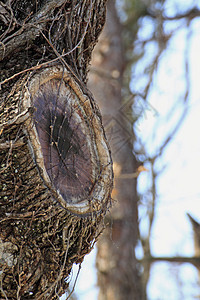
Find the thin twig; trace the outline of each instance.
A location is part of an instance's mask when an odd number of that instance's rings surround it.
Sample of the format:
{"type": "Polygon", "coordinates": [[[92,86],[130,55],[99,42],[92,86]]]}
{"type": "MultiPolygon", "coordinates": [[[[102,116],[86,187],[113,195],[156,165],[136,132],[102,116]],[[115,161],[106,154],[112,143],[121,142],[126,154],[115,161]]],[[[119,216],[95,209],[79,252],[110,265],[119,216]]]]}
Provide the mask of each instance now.
{"type": "Polygon", "coordinates": [[[181,257],[182,256],[172,257],[164,256],[162,257],[146,256],[142,259],[137,261],[141,262],[146,262],[148,261],[152,263],[154,262],[158,262],[162,261],[176,263],[191,263],[195,265],[199,265],[200,263],[200,257],[198,256],[189,257],[185,256],[181,257]]]}
{"type": "Polygon", "coordinates": [[[73,287],[70,293],[66,299],[66,300],[70,299],[69,298],[72,294],[74,292],[78,277],[79,277],[79,275],[81,268],[81,264],[79,264],[79,268],[76,276],[75,281],[73,285],[73,287]]]}
{"type": "Polygon", "coordinates": [[[8,149],[12,147],[13,148],[17,148],[22,146],[26,144],[25,143],[23,139],[24,138],[20,138],[20,139],[16,141],[14,140],[12,140],[1,143],[1,140],[0,143],[0,150],[3,150],[8,149]]]}

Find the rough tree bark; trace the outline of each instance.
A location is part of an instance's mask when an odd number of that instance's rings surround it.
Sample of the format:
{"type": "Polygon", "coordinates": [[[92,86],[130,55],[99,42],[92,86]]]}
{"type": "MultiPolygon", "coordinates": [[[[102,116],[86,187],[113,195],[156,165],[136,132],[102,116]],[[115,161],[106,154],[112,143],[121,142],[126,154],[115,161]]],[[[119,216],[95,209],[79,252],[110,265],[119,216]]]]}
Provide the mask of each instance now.
{"type": "Polygon", "coordinates": [[[145,299],[140,280],[137,261],[135,257],[135,248],[138,238],[138,227],[137,204],[136,182],[138,163],[134,157],[132,147],[133,147],[134,135],[131,124],[126,116],[127,109],[131,111],[131,104],[127,107],[123,101],[122,91],[124,81],[123,77],[126,64],[125,54],[123,50],[122,28],[115,8],[115,0],[109,0],[107,8],[107,21],[99,42],[94,51],[91,70],[89,78],[89,86],[95,96],[102,112],[104,126],[111,146],[114,168],[115,179],[112,197],[115,203],[111,211],[111,214],[106,217],[106,222],[107,226],[98,243],[97,265],[98,273],[98,282],[100,289],[99,300],[132,300],[145,299]]]}
{"type": "Polygon", "coordinates": [[[92,248],[101,230],[101,223],[110,204],[110,195],[112,187],[112,164],[110,153],[102,124],[99,110],[86,86],[88,66],[93,48],[104,25],[106,0],[66,0],[14,1],[0,1],[0,179],[0,299],[58,299],[68,286],[67,279],[73,263],[81,263],[84,257],[92,248]]]}

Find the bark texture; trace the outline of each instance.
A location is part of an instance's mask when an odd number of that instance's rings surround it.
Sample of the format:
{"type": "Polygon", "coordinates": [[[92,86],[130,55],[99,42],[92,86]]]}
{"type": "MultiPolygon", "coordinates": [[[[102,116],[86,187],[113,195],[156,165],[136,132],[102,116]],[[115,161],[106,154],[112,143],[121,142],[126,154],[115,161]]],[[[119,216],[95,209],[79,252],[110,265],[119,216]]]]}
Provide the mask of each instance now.
{"type": "Polygon", "coordinates": [[[88,66],[93,48],[104,25],[106,0],[59,1],[18,1],[0,1],[0,80],[1,84],[0,95],[0,299],[58,299],[68,286],[67,278],[74,263],[81,263],[85,255],[90,252],[102,228],[101,223],[110,204],[110,195],[112,187],[112,161],[102,125],[100,112],[85,84],[86,83],[88,66]]]}
{"type": "MultiPolygon", "coordinates": [[[[138,265],[135,255],[135,248],[138,237],[138,222],[137,209],[136,176],[131,176],[137,173],[138,164],[133,154],[133,149],[134,133],[126,115],[127,106],[122,97],[123,82],[123,77],[126,63],[125,56],[123,49],[122,29],[116,12],[114,0],[109,0],[107,10],[107,21],[99,42],[94,51],[90,75],[89,86],[96,98],[102,112],[104,125],[111,147],[114,166],[114,176],[115,174],[114,188],[112,196],[114,204],[110,214],[106,218],[106,228],[98,243],[97,265],[98,271],[98,282],[100,289],[99,300],[136,300],[146,298],[143,294],[139,276],[138,265]]],[[[131,105],[128,109],[130,114],[131,105]]]]}

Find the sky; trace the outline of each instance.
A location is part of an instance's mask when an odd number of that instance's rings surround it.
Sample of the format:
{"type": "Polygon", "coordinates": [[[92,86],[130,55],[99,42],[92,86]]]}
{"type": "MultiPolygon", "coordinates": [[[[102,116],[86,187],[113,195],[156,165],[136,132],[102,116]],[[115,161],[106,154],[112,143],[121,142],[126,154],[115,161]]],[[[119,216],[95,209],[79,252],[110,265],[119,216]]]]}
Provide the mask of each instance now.
{"type": "MultiPolygon", "coordinates": [[[[187,83],[185,79],[187,76],[190,88],[187,101],[188,113],[176,134],[156,163],[156,170],[161,172],[156,181],[157,191],[155,215],[151,239],[151,250],[153,256],[194,256],[192,228],[186,213],[190,213],[200,223],[200,188],[199,179],[200,161],[199,157],[200,149],[200,140],[198,136],[198,130],[200,126],[200,86],[199,82],[200,74],[200,41],[199,37],[200,27],[200,18],[191,22],[190,27],[179,29],[170,42],[166,52],[162,56],[156,73],[153,79],[152,88],[148,100],[153,108],[148,110],[136,123],[137,135],[150,156],[154,156],[168,133],[170,133],[179,119],[183,110],[185,88],[187,83]],[[189,63],[188,73],[185,68],[185,59],[187,55],[189,63]],[[154,110],[157,112],[155,116],[154,110]]],[[[196,268],[189,264],[175,265],[163,262],[153,264],[147,290],[149,300],[190,300],[200,298],[200,289],[197,285],[198,275],[196,268]]],[[[141,195],[146,195],[151,185],[150,173],[144,172],[138,179],[138,190],[141,195]]],[[[147,231],[146,207],[142,204],[139,209],[141,233],[145,236],[147,231]]],[[[176,21],[165,28],[166,31],[184,25],[184,21],[176,21]]],[[[154,45],[151,46],[149,57],[155,53],[154,45]]],[[[139,246],[137,252],[138,258],[143,257],[139,246]]],[[[141,36],[146,34],[145,25],[141,36]]],[[[181,10],[185,6],[181,4],[181,10]]],[[[146,167],[150,167],[147,162],[146,167]]],[[[167,1],[171,3],[176,1],[167,1]]]]}
{"type": "MultiPolygon", "coordinates": [[[[189,28],[184,20],[166,23],[164,32],[169,33],[172,29],[176,32],[170,41],[167,49],[161,57],[156,74],[154,75],[148,99],[148,106],[143,111],[135,126],[138,143],[134,146],[139,149],[142,143],[150,157],[154,156],[167,135],[171,132],[182,114],[186,85],[189,84],[189,94],[187,100],[188,112],[181,126],[161,156],[157,159],[155,167],[160,173],[156,181],[157,191],[155,215],[151,239],[151,246],[152,256],[194,256],[192,228],[186,213],[190,213],[200,223],[200,186],[199,182],[200,162],[199,156],[200,150],[200,140],[198,132],[200,127],[200,54],[200,18],[196,18],[190,24],[189,28]],[[187,56],[189,61],[188,70],[186,69],[185,60],[187,56]]],[[[147,290],[149,300],[195,300],[200,294],[200,289],[197,285],[198,274],[196,268],[189,264],[177,265],[163,262],[153,264],[147,290]]],[[[96,285],[95,260],[96,249],[85,258],[76,287],[77,300],[96,300],[98,292],[96,285]]],[[[133,92],[141,92],[147,81],[143,71],[145,67],[154,56],[157,50],[157,46],[153,41],[146,50],[143,60],[133,69],[132,86],[133,92]]],[[[195,4],[200,8],[200,2],[188,0],[184,2],[180,0],[167,0],[165,7],[166,15],[173,15],[175,11],[183,12],[195,4]]],[[[141,197],[148,199],[148,191],[151,186],[151,179],[150,172],[142,172],[138,179],[138,191],[141,197]]],[[[141,235],[146,236],[148,226],[146,201],[141,202],[139,213],[141,235]]],[[[144,18],[142,28],[139,32],[140,39],[146,39],[151,36],[154,27],[150,19],[144,18]]],[[[142,251],[139,244],[136,250],[137,258],[142,258],[142,251]]],[[[146,169],[151,168],[147,162],[146,169]]],[[[76,267],[74,274],[78,271],[76,267]]]]}

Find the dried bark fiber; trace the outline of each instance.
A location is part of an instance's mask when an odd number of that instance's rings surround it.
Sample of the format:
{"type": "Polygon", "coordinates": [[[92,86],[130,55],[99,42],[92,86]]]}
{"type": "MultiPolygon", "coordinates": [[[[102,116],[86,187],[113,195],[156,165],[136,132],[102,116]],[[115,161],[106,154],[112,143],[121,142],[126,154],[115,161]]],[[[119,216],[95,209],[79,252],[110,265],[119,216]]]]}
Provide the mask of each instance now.
{"type": "Polygon", "coordinates": [[[109,150],[102,125],[99,110],[85,85],[87,77],[87,69],[91,54],[105,20],[105,1],[101,0],[61,1],[0,1],[0,79],[1,83],[0,98],[0,299],[58,299],[68,286],[67,278],[74,263],[81,263],[85,255],[90,252],[102,228],[102,221],[110,203],[110,195],[112,187],[112,164],[109,150]],[[46,122],[46,113],[40,114],[41,102],[45,113],[45,104],[50,106],[49,115],[54,111],[52,94],[56,94],[56,111],[48,129],[43,132],[42,122],[46,122]],[[58,173],[47,171],[54,158],[63,169],[57,183],[55,181],[58,173]],[[59,183],[62,178],[67,178],[68,185],[63,190],[59,183]],[[45,150],[49,147],[53,156],[49,164],[45,150]],[[60,134],[64,134],[63,146],[55,124],[59,124],[61,129],[60,134]],[[58,112],[64,114],[65,123],[59,123],[58,112]],[[43,133],[50,130],[49,139],[43,137],[43,133]],[[62,128],[71,130],[67,138],[62,128]],[[70,176],[63,173],[64,167],[71,172],[70,176]],[[72,167],[65,165],[68,158],[72,162],[72,167]],[[67,144],[68,150],[59,152],[67,144]],[[50,140],[54,134],[57,139],[50,140]],[[58,158],[54,157],[55,153],[59,154],[58,158]],[[77,131],[75,124],[77,120],[77,131]],[[55,131],[50,131],[54,127],[55,131]]]}

